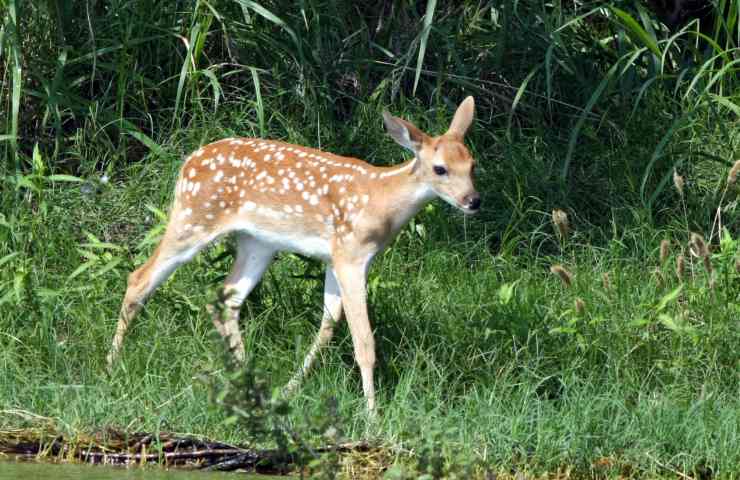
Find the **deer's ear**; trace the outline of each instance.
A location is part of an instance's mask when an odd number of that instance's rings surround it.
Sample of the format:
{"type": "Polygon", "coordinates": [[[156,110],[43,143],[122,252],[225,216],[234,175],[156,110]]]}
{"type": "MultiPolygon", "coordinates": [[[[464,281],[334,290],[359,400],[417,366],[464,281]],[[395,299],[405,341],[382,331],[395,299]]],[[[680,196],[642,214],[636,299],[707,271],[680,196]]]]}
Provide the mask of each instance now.
{"type": "Polygon", "coordinates": [[[454,116],[447,133],[448,134],[462,139],[472,123],[475,111],[475,104],[473,96],[468,96],[459,106],[454,116]]]}
{"type": "Polygon", "coordinates": [[[386,111],[383,111],[383,118],[388,134],[400,145],[416,153],[420,150],[427,137],[424,133],[411,123],[392,115],[386,111]]]}

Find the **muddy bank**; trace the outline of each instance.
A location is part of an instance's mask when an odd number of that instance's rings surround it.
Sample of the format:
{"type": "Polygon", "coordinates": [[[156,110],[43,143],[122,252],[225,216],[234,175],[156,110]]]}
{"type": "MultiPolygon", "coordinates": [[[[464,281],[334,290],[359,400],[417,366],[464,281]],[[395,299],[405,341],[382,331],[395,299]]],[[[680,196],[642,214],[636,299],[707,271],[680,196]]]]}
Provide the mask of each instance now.
{"type": "MultiPolygon", "coordinates": [[[[156,434],[139,432],[129,433],[108,429],[90,435],[80,434],[69,436],[46,429],[16,429],[12,430],[0,430],[0,454],[38,458],[54,461],[70,461],[94,464],[117,465],[137,465],[156,464],[164,467],[218,471],[243,471],[262,474],[279,475],[294,472],[299,468],[293,455],[270,449],[258,450],[200,438],[163,432],[156,434]]],[[[352,456],[360,454],[373,456],[373,451],[380,450],[363,443],[353,443],[317,448],[316,453],[333,451],[339,454],[352,456]]]]}

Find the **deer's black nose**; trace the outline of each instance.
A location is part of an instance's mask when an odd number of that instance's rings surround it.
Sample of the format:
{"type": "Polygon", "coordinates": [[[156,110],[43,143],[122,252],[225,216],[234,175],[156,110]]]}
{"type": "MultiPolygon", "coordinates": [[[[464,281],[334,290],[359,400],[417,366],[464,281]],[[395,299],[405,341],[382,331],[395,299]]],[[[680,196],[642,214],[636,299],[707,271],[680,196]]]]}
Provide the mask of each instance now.
{"type": "Polygon", "coordinates": [[[467,207],[471,210],[476,210],[480,209],[481,203],[481,199],[479,194],[478,193],[474,193],[467,196],[466,197],[466,203],[467,207]]]}

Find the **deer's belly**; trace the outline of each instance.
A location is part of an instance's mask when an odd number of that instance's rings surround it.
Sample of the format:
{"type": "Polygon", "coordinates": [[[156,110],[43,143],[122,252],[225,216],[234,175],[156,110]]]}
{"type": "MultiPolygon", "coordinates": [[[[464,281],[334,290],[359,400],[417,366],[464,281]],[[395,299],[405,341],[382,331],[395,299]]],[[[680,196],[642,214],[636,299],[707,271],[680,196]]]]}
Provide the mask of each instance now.
{"type": "Polygon", "coordinates": [[[330,261],[331,257],[331,246],[329,240],[318,235],[312,232],[305,232],[295,228],[291,228],[291,224],[286,224],[279,226],[282,228],[267,228],[261,227],[250,222],[241,221],[233,225],[232,229],[249,234],[263,243],[271,247],[276,251],[297,253],[325,261],[330,261]]]}

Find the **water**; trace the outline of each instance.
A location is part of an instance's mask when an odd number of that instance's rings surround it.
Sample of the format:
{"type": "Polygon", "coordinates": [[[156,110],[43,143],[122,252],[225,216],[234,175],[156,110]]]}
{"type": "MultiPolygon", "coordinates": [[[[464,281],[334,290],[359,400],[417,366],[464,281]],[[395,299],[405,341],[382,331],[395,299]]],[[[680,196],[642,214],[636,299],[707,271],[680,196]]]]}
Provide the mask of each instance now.
{"type": "Polygon", "coordinates": [[[269,476],[236,474],[232,473],[173,470],[166,470],[154,467],[141,468],[135,467],[114,467],[90,465],[60,464],[33,462],[0,461],[0,480],[117,480],[264,480],[276,477],[269,476]]]}

